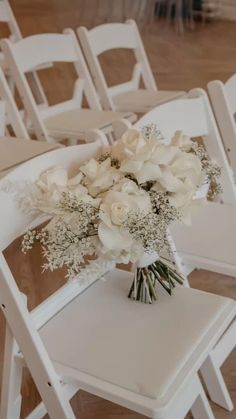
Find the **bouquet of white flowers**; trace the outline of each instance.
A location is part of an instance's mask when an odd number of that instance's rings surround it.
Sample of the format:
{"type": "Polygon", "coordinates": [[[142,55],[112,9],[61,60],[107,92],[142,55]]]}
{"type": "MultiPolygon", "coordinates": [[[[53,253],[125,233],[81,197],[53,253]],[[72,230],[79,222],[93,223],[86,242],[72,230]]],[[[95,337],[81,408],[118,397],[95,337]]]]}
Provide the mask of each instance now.
{"type": "Polygon", "coordinates": [[[52,270],[64,266],[68,267],[68,275],[71,279],[82,269],[86,269],[86,275],[89,275],[89,268],[83,268],[89,264],[97,273],[99,265],[107,261],[117,263],[136,263],[134,280],[129,293],[130,298],[150,303],[157,299],[155,286],[157,280],[170,294],[176,282],[182,283],[182,279],[170,262],[160,256],[163,248],[168,248],[168,228],[173,221],[190,222],[190,216],[193,208],[204,202],[206,198],[197,198],[197,192],[205,183],[217,193],[220,189],[217,179],[220,174],[220,168],[209,159],[203,147],[192,141],[180,132],[176,133],[169,143],[161,137],[155,126],[148,126],[141,131],[129,130],[113,145],[104,150],[102,154],[91,159],[78,168],[78,174],[70,180],[65,169],[53,167],[42,173],[36,183],[36,193],[30,201],[32,208],[50,216],[50,221],[42,228],[28,231],[23,238],[22,248],[25,253],[37,242],[41,243],[46,262],[43,268],[52,270]],[[88,262],[88,256],[96,257],[96,263],[88,262]],[[143,255],[148,256],[148,262],[143,262],[143,255]]]}

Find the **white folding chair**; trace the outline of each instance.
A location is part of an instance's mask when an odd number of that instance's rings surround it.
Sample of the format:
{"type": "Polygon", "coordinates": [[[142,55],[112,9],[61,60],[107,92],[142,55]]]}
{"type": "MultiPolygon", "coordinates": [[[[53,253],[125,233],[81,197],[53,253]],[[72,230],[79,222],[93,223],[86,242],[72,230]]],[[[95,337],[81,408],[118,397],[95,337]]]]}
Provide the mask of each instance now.
{"type": "MultiPolygon", "coordinates": [[[[236,304],[230,299],[179,286],[172,297],[160,290],[159,302],[151,307],[147,305],[131,302],[126,296],[129,273],[115,269],[105,275],[106,281],[95,280],[89,283],[73,281],[68,283],[30,312],[26,308],[25,298],[19,290],[2,252],[0,258],[0,305],[7,321],[0,419],[16,419],[20,417],[22,367],[27,365],[43,400],[26,419],[42,418],[47,411],[51,419],[63,419],[76,418],[68,401],[80,388],[155,419],[183,419],[190,408],[195,419],[210,419],[214,418],[198,376],[197,372],[224,331],[235,316],[236,304]]],[[[1,229],[0,244],[1,252],[32,223],[38,224],[32,215],[21,212],[14,197],[4,191],[9,182],[35,181],[42,171],[53,165],[75,169],[83,160],[91,157],[99,151],[101,143],[97,141],[90,144],[69,147],[50,152],[25,163],[6,176],[0,183],[0,225],[1,229]]]]}
{"type": "MultiPolygon", "coordinates": [[[[191,227],[177,224],[171,228],[171,235],[175,243],[179,257],[182,261],[182,272],[190,273],[194,268],[205,269],[226,274],[236,276],[236,262],[235,258],[236,236],[236,197],[235,186],[231,170],[229,166],[215,121],[206,93],[200,89],[191,90],[187,98],[177,100],[160,106],[146,114],[134,124],[134,128],[140,128],[151,123],[156,123],[165,138],[170,139],[178,129],[192,138],[201,137],[209,154],[222,168],[221,182],[223,187],[223,191],[220,197],[220,202],[210,202],[193,216],[191,227]]],[[[229,329],[226,335],[222,337],[205,364],[202,371],[211,399],[228,410],[232,410],[233,405],[221,373],[220,368],[225,360],[234,348],[236,344],[236,322],[229,329]]],[[[114,126],[116,136],[120,137],[124,130],[132,126],[125,121],[121,121],[114,126]]]]}
{"type": "MultiPolygon", "coordinates": [[[[0,22],[6,23],[10,31],[10,35],[9,39],[13,42],[15,42],[22,39],[22,35],[16,20],[10,4],[8,0],[0,0],[0,22]]],[[[47,104],[47,100],[41,85],[40,81],[36,72],[32,72],[29,76],[29,79],[38,103],[43,104],[47,104]]],[[[0,52],[0,64],[6,76],[12,92],[14,91],[14,84],[10,74],[8,64],[2,52],[0,52]]]]}
{"type": "Polygon", "coordinates": [[[236,74],[235,74],[224,83],[216,80],[209,82],[207,87],[215,117],[218,124],[219,128],[225,148],[225,150],[231,164],[235,179],[236,181],[236,122],[235,118],[236,110],[236,74]]]}
{"type": "MultiPolygon", "coordinates": [[[[120,117],[121,113],[110,111],[102,111],[93,85],[87,68],[75,35],[72,30],[68,29],[64,34],[43,34],[31,36],[14,43],[6,39],[1,42],[2,48],[6,56],[14,79],[21,96],[27,114],[38,139],[50,141],[67,139],[76,140],[85,140],[87,130],[99,128],[106,132],[110,133],[112,122],[120,117]],[[38,107],[26,79],[25,74],[35,68],[49,62],[53,63],[60,62],[69,62],[73,64],[78,78],[75,83],[74,92],[72,99],[52,106],[38,107]],[[82,104],[83,94],[89,104],[90,109],[82,109],[82,104]]],[[[130,113],[123,113],[122,117],[127,117],[132,119],[134,115],[130,113]]]]}
{"type": "Polygon", "coordinates": [[[129,111],[141,113],[145,113],[158,105],[172,100],[183,95],[183,91],[166,91],[158,90],[156,84],[136,23],[132,20],[127,20],[127,23],[112,23],[104,24],[89,30],[84,27],[78,28],[77,32],[96,87],[103,107],[105,109],[110,109],[120,111],[129,111]],[[131,80],[127,82],[109,87],[108,86],[100,64],[98,56],[108,50],[122,48],[133,50],[136,61],[131,80]],[[145,88],[139,88],[142,80],[145,88]]]}
{"type": "MultiPolygon", "coordinates": [[[[14,135],[17,137],[22,138],[29,139],[29,136],[27,131],[22,120],[15,102],[7,82],[4,75],[3,71],[0,66],[0,95],[1,99],[5,102],[6,117],[6,121],[5,126],[10,125],[13,130],[14,135]]],[[[5,129],[4,129],[2,135],[6,134],[5,129]]]]}

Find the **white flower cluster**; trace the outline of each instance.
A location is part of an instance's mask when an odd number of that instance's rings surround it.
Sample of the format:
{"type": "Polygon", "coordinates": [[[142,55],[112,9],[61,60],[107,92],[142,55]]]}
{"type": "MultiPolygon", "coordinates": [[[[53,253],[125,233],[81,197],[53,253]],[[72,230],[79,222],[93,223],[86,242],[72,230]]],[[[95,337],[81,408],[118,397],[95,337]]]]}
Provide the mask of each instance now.
{"type": "Polygon", "coordinates": [[[93,256],[103,261],[128,263],[137,261],[144,251],[159,251],[166,242],[166,234],[169,224],[175,220],[189,221],[192,207],[203,200],[196,199],[196,192],[209,176],[209,158],[207,166],[208,171],[204,169],[199,153],[191,140],[178,131],[168,144],[153,125],[141,131],[129,130],[113,145],[106,149],[102,155],[91,159],[78,168],[76,177],[69,178],[67,170],[60,168],[51,168],[41,174],[36,183],[37,193],[32,206],[43,213],[51,216],[50,222],[40,230],[26,233],[22,245],[23,251],[29,250],[38,240],[42,245],[46,261],[45,268],[54,269],[66,265],[70,276],[76,274],[87,261],[87,256],[93,256]]]}

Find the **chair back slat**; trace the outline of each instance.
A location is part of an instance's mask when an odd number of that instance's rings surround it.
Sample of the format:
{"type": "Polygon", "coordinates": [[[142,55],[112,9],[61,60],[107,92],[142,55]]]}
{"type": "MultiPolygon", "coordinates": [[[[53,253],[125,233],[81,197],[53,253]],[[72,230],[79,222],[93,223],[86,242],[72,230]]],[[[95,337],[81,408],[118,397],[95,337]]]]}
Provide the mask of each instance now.
{"type": "Polygon", "coordinates": [[[30,214],[20,208],[17,200],[17,196],[22,195],[23,199],[27,200],[27,185],[37,180],[37,179],[42,172],[51,167],[56,166],[64,168],[69,168],[72,173],[76,170],[83,161],[91,157],[97,153],[101,146],[101,142],[95,142],[93,143],[53,150],[43,155],[37,157],[23,164],[0,180],[0,200],[1,204],[0,209],[0,228],[1,232],[0,239],[0,251],[5,248],[15,239],[26,231],[28,227],[37,221],[35,215],[30,214]],[[14,190],[13,193],[9,191],[14,190]]]}
{"type": "Polygon", "coordinates": [[[233,116],[236,112],[236,74],[234,74],[225,84],[225,92],[230,105],[230,108],[233,116]]]}
{"type": "Polygon", "coordinates": [[[177,130],[182,130],[187,135],[191,137],[199,137],[207,134],[208,132],[207,119],[204,110],[204,103],[201,97],[194,99],[181,99],[166,103],[154,109],[139,119],[135,126],[141,128],[146,125],[154,123],[162,133],[165,138],[171,139],[174,134],[177,130]],[[199,118],[195,117],[199,114],[199,118]]]}
{"type": "Polygon", "coordinates": [[[12,51],[15,59],[18,65],[19,70],[23,73],[29,72],[39,66],[53,62],[74,62],[78,60],[76,49],[74,43],[74,39],[71,35],[59,34],[41,34],[37,35],[33,35],[23,39],[19,42],[15,43],[12,51]]]}
{"type": "Polygon", "coordinates": [[[113,49],[118,49],[123,48],[130,49],[134,49],[138,47],[136,35],[132,25],[129,25],[121,23],[107,23],[91,29],[88,33],[89,40],[92,45],[94,52],[97,56],[106,51],[113,49]]]}

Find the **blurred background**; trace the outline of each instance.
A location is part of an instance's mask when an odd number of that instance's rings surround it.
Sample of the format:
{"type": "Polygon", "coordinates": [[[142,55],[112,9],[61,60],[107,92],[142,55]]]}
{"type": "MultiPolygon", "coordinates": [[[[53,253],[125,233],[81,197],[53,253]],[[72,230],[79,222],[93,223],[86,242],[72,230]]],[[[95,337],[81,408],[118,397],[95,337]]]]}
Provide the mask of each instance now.
{"type": "MultiPolygon", "coordinates": [[[[67,27],[75,29],[79,26],[83,25],[90,28],[104,22],[123,21],[130,18],[135,19],[139,27],[150,63],[159,88],[171,90],[188,90],[194,87],[206,87],[206,83],[213,79],[220,79],[224,81],[235,72],[236,40],[236,0],[230,0],[32,0],[9,0],[23,36],[45,32],[60,32],[67,27]]],[[[68,97],[72,88],[72,68],[65,71],[60,66],[56,69],[42,70],[40,76],[50,99],[52,103],[68,97]],[[57,71],[53,87],[49,82],[50,78],[46,76],[49,71],[57,71]]],[[[133,57],[129,55],[127,51],[120,51],[116,53],[105,53],[102,62],[108,81],[112,84],[119,80],[127,80],[131,61],[133,57]]],[[[0,29],[1,37],[8,35],[8,28],[1,24],[0,29]]]]}

